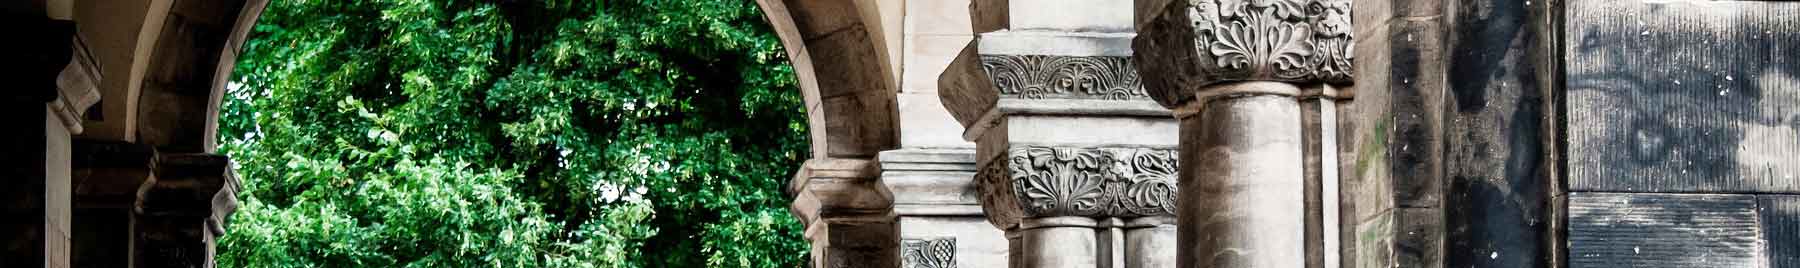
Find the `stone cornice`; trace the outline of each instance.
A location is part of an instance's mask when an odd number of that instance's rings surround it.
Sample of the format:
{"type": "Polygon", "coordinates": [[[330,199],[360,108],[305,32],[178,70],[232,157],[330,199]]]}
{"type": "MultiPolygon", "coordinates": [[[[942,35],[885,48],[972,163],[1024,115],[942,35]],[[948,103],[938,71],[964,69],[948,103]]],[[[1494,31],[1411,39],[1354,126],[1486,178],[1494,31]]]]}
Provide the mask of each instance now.
{"type": "Polygon", "coordinates": [[[789,183],[788,192],[794,199],[790,206],[791,213],[801,218],[804,223],[810,226],[813,222],[831,214],[884,214],[891,210],[893,203],[893,195],[879,180],[880,169],[877,162],[868,159],[816,158],[807,160],[789,183]]]}
{"type": "Polygon", "coordinates": [[[69,62],[59,74],[56,80],[57,90],[57,95],[50,105],[71,134],[80,134],[83,130],[82,123],[84,115],[88,108],[100,101],[101,95],[97,87],[101,79],[101,75],[98,69],[100,65],[94,58],[81,37],[77,36],[72,41],[72,55],[69,62]]]}
{"type": "Polygon", "coordinates": [[[1139,14],[1146,16],[1159,16],[1144,26],[1133,46],[1138,53],[1134,59],[1143,75],[1148,93],[1165,107],[1174,107],[1211,85],[1238,81],[1269,81],[1302,84],[1351,84],[1354,40],[1352,34],[1350,0],[1177,0],[1159,14],[1139,14]]]}
{"type": "Polygon", "coordinates": [[[1019,112],[1045,114],[1099,114],[1116,115],[1120,111],[1135,115],[1143,114],[1166,115],[1167,111],[1155,105],[1143,85],[1131,56],[1130,41],[1135,35],[1130,33],[1106,33],[1039,31],[1009,31],[982,33],[954,59],[939,78],[940,97],[946,108],[965,128],[965,139],[974,140],[986,126],[982,124],[1009,113],[1019,112]],[[1037,109],[1036,102],[1055,103],[1051,109],[1037,109]]]}
{"type": "Polygon", "coordinates": [[[1002,161],[993,161],[977,175],[983,206],[991,222],[1001,229],[1010,228],[1026,218],[1073,216],[1101,218],[1111,217],[1128,218],[1174,216],[1177,187],[1175,176],[1178,169],[1175,150],[1169,149],[1131,148],[1092,148],[1025,146],[1010,148],[1002,161]]]}

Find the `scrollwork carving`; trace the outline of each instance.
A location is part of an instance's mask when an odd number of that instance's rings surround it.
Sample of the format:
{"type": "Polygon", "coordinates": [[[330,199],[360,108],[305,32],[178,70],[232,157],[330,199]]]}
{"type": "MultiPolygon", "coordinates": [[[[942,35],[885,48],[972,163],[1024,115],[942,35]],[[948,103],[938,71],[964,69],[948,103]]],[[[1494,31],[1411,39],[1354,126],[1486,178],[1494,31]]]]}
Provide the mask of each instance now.
{"type": "Polygon", "coordinates": [[[1174,215],[1177,186],[1174,180],[1177,168],[1174,151],[1136,148],[1074,148],[1033,146],[1013,149],[1008,152],[1007,163],[1011,193],[1026,216],[1095,216],[1128,217],[1174,215]]]}
{"type": "Polygon", "coordinates": [[[1215,82],[1248,80],[1342,82],[1350,82],[1353,50],[1350,0],[1188,0],[1188,6],[1185,12],[1192,27],[1196,40],[1194,49],[1201,58],[1201,69],[1215,82]]]}
{"type": "Polygon", "coordinates": [[[902,267],[909,268],[956,268],[955,245],[955,237],[950,237],[931,239],[906,239],[902,241],[903,246],[902,253],[902,267]]]}
{"type": "Polygon", "coordinates": [[[1061,98],[1119,100],[1148,98],[1129,57],[1094,56],[1088,57],[1043,55],[981,55],[983,68],[993,80],[1001,95],[1030,99],[1061,98]]]}

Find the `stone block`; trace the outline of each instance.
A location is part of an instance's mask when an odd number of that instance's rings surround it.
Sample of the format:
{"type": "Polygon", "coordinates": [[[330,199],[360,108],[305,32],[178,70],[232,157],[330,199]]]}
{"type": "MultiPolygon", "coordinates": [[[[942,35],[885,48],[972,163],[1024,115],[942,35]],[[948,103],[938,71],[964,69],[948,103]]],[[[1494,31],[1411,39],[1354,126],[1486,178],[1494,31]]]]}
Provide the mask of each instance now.
{"type": "Polygon", "coordinates": [[[1800,267],[1800,238],[1800,221],[1800,196],[1794,195],[1760,195],[1758,199],[1758,206],[1764,235],[1763,240],[1768,242],[1768,251],[1769,267],[1800,267]]]}
{"type": "Polygon", "coordinates": [[[827,33],[839,31],[851,27],[862,27],[861,14],[855,5],[856,1],[824,0],[758,0],[767,1],[782,2],[786,8],[783,12],[791,12],[792,18],[800,33],[805,36],[817,36],[827,33]]]}
{"type": "Polygon", "coordinates": [[[866,29],[858,27],[812,37],[805,41],[806,49],[813,59],[830,59],[811,61],[819,87],[821,98],[829,98],[869,91],[881,91],[889,88],[886,65],[883,61],[882,53],[872,41],[870,33],[866,29]]]}
{"type": "MultiPolygon", "coordinates": [[[[1353,0],[1353,12],[1352,19],[1356,22],[1353,27],[1356,36],[1376,37],[1381,36],[1372,33],[1386,27],[1394,17],[1395,11],[1394,2],[1397,0],[1353,0]]],[[[1359,42],[1358,48],[1367,48],[1360,45],[1360,42],[1367,40],[1381,38],[1363,38],[1356,40],[1359,42]]],[[[1360,61],[1366,59],[1359,54],[1357,58],[1360,61]]],[[[1362,49],[1358,49],[1357,53],[1363,53],[1362,49]]],[[[1369,69],[1359,68],[1361,70],[1367,70],[1369,69]]]]}
{"type": "Polygon", "coordinates": [[[1175,148],[1180,125],[1171,118],[1143,117],[1081,117],[1061,116],[1013,115],[1004,123],[1009,126],[1005,130],[1010,142],[1016,144],[1082,144],[1095,145],[1099,144],[1170,148],[1175,148]]]}
{"type": "Polygon", "coordinates": [[[1394,267],[1445,268],[1443,258],[1445,254],[1444,241],[1445,228],[1443,210],[1435,208],[1396,208],[1394,215],[1394,222],[1396,229],[1394,236],[1394,267]]]}
{"type": "Polygon", "coordinates": [[[1355,226],[1354,237],[1348,245],[1349,258],[1350,262],[1344,267],[1365,268],[1387,268],[1394,267],[1394,250],[1393,243],[1395,237],[1392,209],[1378,213],[1373,213],[1374,217],[1358,222],[1355,226]]]}
{"type": "Polygon", "coordinates": [[[907,35],[906,40],[905,69],[901,82],[901,91],[911,93],[934,93],[938,91],[938,78],[944,74],[948,66],[961,50],[974,40],[971,35],[907,35]]]}
{"type": "Polygon", "coordinates": [[[1800,61],[1792,60],[1800,41],[1800,3],[1771,1],[1681,2],[1631,0],[1627,1],[1571,1],[1567,9],[1563,52],[1567,55],[1568,180],[1572,190],[1630,192],[1715,192],[1800,193],[1800,133],[1800,89],[1800,61]]]}
{"type": "Polygon", "coordinates": [[[822,104],[823,116],[838,115],[842,118],[823,118],[823,129],[813,129],[814,133],[823,130],[826,134],[827,157],[859,158],[872,156],[880,151],[889,149],[896,144],[897,137],[896,120],[892,111],[897,111],[894,96],[891,92],[869,91],[862,94],[825,98],[822,104]]]}
{"type": "Polygon", "coordinates": [[[1009,27],[1013,30],[1049,30],[1075,32],[1131,32],[1133,28],[1133,6],[1122,1],[1107,0],[1015,0],[1008,3],[1009,27]]]}
{"type": "Polygon", "coordinates": [[[1568,246],[1570,267],[1767,267],[1764,258],[1767,247],[1759,221],[1756,197],[1749,195],[1700,194],[1654,194],[1570,192],[1568,246]]]}
{"type": "Polygon", "coordinates": [[[973,34],[970,8],[971,0],[915,0],[906,2],[905,22],[907,35],[958,35],[967,36],[973,34]]]}
{"type": "Polygon", "coordinates": [[[935,93],[898,93],[900,146],[907,148],[973,148],[974,144],[962,139],[963,128],[945,109],[939,98],[935,93]]]}
{"type": "Polygon", "coordinates": [[[1391,95],[1388,101],[1393,129],[1386,147],[1396,206],[1402,207],[1438,207],[1442,196],[1443,173],[1442,169],[1443,119],[1443,93],[1447,77],[1443,63],[1446,57],[1443,45],[1447,42],[1442,35],[1443,24],[1437,21],[1405,21],[1393,23],[1389,36],[1391,40],[1389,88],[1391,95]]]}

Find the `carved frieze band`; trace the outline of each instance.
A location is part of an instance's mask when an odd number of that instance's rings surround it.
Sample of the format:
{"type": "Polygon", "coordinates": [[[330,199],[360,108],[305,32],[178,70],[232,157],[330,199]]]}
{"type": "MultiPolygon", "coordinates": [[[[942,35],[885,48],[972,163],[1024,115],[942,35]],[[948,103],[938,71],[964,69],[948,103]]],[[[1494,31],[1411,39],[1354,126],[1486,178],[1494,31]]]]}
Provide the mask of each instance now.
{"type": "Polygon", "coordinates": [[[955,237],[950,237],[930,239],[906,239],[902,241],[902,268],[956,268],[955,247],[955,237]]]}
{"type": "MultiPolygon", "coordinates": [[[[1134,148],[1076,148],[1031,146],[1011,149],[1006,154],[1004,175],[989,173],[982,185],[990,205],[1014,206],[1018,211],[1004,211],[996,214],[1026,217],[1073,216],[1116,217],[1174,216],[1175,206],[1177,161],[1173,150],[1134,148]],[[999,195],[1011,196],[1010,200],[997,200],[999,195]],[[1009,204],[995,204],[992,200],[1009,204]]],[[[1013,210],[1008,208],[989,208],[989,211],[1000,210],[1013,210]]]]}
{"type": "Polygon", "coordinates": [[[1106,56],[1007,55],[981,55],[982,67],[999,89],[1000,95],[1013,98],[1040,99],[1048,98],[1122,100],[1148,98],[1130,57],[1106,56]]]}
{"type": "Polygon", "coordinates": [[[1201,58],[1200,69],[1214,82],[1253,80],[1340,83],[1351,82],[1353,46],[1350,0],[1185,0],[1189,4],[1185,12],[1192,25],[1196,40],[1194,49],[1201,58]]]}

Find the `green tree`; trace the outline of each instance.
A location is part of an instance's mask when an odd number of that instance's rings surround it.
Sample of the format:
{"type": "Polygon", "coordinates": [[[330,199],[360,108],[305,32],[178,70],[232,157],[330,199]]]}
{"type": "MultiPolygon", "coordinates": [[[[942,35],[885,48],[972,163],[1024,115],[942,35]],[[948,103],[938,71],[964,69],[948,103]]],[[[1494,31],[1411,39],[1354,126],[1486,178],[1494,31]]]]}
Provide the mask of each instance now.
{"type": "Polygon", "coordinates": [[[751,0],[529,1],[389,0],[359,1],[271,0],[240,57],[221,115],[221,151],[233,157],[243,183],[242,203],[220,244],[219,261],[223,267],[792,267],[802,263],[806,251],[797,222],[787,215],[781,184],[806,153],[802,104],[780,44],[751,0]]]}

